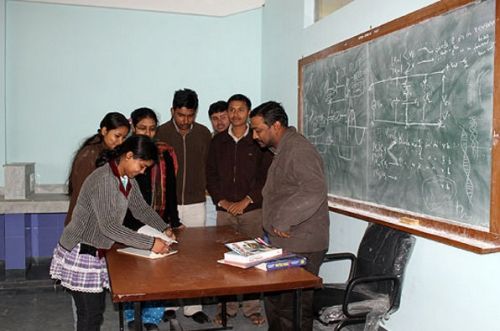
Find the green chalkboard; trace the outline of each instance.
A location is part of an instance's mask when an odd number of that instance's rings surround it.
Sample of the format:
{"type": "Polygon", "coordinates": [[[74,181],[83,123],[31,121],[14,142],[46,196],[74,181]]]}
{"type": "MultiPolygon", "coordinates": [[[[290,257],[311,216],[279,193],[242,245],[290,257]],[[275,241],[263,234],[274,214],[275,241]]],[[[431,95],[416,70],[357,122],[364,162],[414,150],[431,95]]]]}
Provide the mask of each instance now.
{"type": "Polygon", "coordinates": [[[466,5],[343,50],[316,56],[300,65],[300,100],[302,132],[318,149],[323,156],[331,195],[438,218],[487,229],[490,224],[494,61],[495,43],[495,1],[487,0],[466,5]]]}

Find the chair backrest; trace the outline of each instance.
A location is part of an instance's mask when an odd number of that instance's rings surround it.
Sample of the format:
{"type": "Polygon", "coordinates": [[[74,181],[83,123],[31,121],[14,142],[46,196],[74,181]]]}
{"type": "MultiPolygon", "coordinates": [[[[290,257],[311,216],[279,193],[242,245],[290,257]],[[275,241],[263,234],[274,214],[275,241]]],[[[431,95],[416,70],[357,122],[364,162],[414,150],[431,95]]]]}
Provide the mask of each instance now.
{"type": "MultiPolygon", "coordinates": [[[[354,277],[381,275],[394,275],[399,278],[402,284],[405,269],[411,255],[415,241],[415,239],[411,234],[388,227],[374,223],[370,223],[366,230],[359,247],[357,255],[357,263],[354,277]]],[[[373,283],[366,285],[368,290],[374,293],[387,293],[391,284],[387,282],[385,285],[373,283]]],[[[397,296],[396,307],[399,306],[399,302],[401,287],[397,296]]]]}

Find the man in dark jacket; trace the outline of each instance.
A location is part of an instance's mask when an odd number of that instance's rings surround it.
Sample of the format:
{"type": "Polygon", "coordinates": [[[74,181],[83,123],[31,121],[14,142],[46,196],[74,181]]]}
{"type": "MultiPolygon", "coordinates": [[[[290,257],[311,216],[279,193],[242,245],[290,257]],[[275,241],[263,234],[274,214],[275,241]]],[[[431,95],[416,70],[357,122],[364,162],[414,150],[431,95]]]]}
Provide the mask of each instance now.
{"type": "MultiPolygon", "coordinates": [[[[263,226],[270,239],[272,245],[280,247],[287,251],[305,256],[308,260],[305,269],[317,275],[325,254],[329,245],[329,222],[326,181],[321,157],[313,145],[292,127],[288,127],[288,118],[283,108],[279,103],[271,101],[263,104],[253,110],[250,115],[254,138],[262,147],[266,146],[270,148],[274,154],[274,158],[268,172],[267,179],[262,192],[263,198],[263,226]]],[[[286,293],[264,297],[264,302],[270,330],[276,331],[293,329],[293,294],[286,293]]],[[[302,308],[303,316],[301,330],[305,331],[312,330],[313,315],[312,308],[313,290],[303,291],[302,302],[302,308]]]]}
{"type": "MultiPolygon", "coordinates": [[[[251,238],[263,236],[262,223],[262,212],[261,208],[262,200],[262,188],[265,182],[267,171],[272,159],[271,153],[266,150],[262,150],[252,137],[252,132],[248,123],[248,117],[251,106],[250,100],[242,94],[236,94],[228,99],[228,110],[230,125],[228,129],[214,136],[210,146],[207,164],[207,188],[217,209],[217,225],[230,225],[237,231],[251,238]]],[[[257,325],[264,323],[264,318],[261,314],[260,302],[256,300],[249,300],[242,303],[242,308],[244,315],[257,325]]],[[[228,302],[227,307],[227,314],[232,317],[238,312],[238,302],[228,302]]],[[[215,322],[219,324],[220,312],[215,316],[215,322]]]]}

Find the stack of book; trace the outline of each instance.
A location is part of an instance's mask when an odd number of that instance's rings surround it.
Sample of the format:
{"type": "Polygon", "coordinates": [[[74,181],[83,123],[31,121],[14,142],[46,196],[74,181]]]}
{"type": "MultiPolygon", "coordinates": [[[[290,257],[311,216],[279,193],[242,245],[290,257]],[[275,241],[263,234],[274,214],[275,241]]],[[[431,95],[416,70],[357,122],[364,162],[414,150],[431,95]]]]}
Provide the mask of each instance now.
{"type": "Polygon", "coordinates": [[[306,264],[306,258],[298,255],[284,252],[281,248],[272,247],[260,238],[230,243],[225,244],[231,250],[224,254],[224,259],[217,261],[220,263],[246,269],[252,267],[267,271],[302,266],[306,264]]]}

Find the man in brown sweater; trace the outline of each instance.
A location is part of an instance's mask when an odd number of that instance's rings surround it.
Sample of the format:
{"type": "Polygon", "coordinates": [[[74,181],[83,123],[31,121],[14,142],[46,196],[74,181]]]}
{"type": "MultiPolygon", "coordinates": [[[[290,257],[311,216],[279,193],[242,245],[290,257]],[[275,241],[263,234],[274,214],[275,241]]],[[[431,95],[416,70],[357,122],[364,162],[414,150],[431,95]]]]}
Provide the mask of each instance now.
{"type": "Polygon", "coordinates": [[[171,110],[172,116],[171,120],[159,126],[156,137],[160,141],[162,141],[174,147],[178,162],[178,171],[176,181],[177,196],[179,215],[182,223],[186,226],[205,226],[206,179],[205,170],[207,157],[210,143],[212,138],[209,129],[195,121],[196,114],[198,106],[198,98],[195,91],[188,89],[183,89],[175,92],[171,110]]]}
{"type": "MultiPolygon", "coordinates": [[[[303,255],[308,259],[305,269],[317,275],[325,254],[329,245],[329,222],[326,181],[323,168],[323,162],[315,147],[292,127],[288,127],[288,118],[282,106],[278,102],[269,101],[252,110],[250,115],[254,138],[260,145],[269,147],[275,155],[272,163],[268,171],[267,179],[262,192],[263,198],[263,224],[272,245],[280,247],[287,251],[303,255]]],[[[276,331],[293,329],[293,294],[285,293],[265,297],[264,302],[270,330],[276,331]]],[[[313,314],[312,308],[313,290],[303,291],[302,302],[302,308],[303,316],[301,330],[305,331],[312,330],[313,314]]]]}
{"type": "MultiPolygon", "coordinates": [[[[179,217],[184,226],[204,226],[206,217],[206,182],[205,169],[209,146],[212,137],[210,131],[204,126],[195,122],[196,113],[198,108],[198,97],[195,91],[188,89],[183,89],[175,92],[171,109],[172,119],[158,127],[156,138],[174,147],[178,162],[178,171],[176,181],[176,188],[179,217]]],[[[202,310],[202,305],[184,306],[184,315],[191,317],[198,323],[208,322],[209,318],[202,310]]]]}

